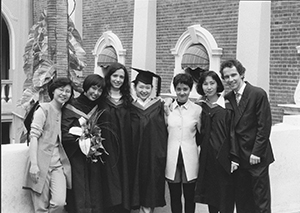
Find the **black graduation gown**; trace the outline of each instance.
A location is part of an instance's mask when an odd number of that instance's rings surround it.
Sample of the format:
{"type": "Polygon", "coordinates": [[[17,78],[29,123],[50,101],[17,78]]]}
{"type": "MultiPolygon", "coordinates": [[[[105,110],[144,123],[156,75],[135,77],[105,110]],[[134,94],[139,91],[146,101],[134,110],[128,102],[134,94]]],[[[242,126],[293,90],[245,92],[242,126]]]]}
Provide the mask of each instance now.
{"type": "Polygon", "coordinates": [[[158,99],[153,99],[144,107],[134,101],[131,111],[131,119],[133,142],[133,154],[134,158],[133,162],[134,168],[134,181],[132,196],[132,207],[137,208],[141,206],[154,208],[155,207],[161,207],[165,205],[165,169],[166,163],[167,141],[167,130],[164,118],[164,104],[158,99]]]}
{"type": "Polygon", "coordinates": [[[115,103],[111,98],[107,97],[104,105],[105,111],[103,115],[103,126],[107,126],[102,129],[102,134],[105,140],[104,140],[103,144],[109,154],[105,160],[103,177],[104,181],[105,198],[105,207],[107,212],[113,207],[119,209],[125,209],[130,210],[130,190],[132,182],[131,173],[131,149],[132,146],[130,118],[130,106],[125,107],[123,103],[115,103]]]}
{"type": "MultiPolygon", "coordinates": [[[[89,161],[80,149],[78,140],[78,136],[73,135],[69,133],[69,129],[74,126],[81,127],[78,120],[81,116],[69,109],[65,108],[64,107],[62,115],[62,143],[69,159],[71,164],[72,174],[72,189],[67,191],[67,211],[70,213],[99,213],[104,212],[103,207],[103,196],[101,174],[103,169],[100,160],[96,163],[89,161]]],[[[88,99],[85,95],[81,94],[78,98],[74,99],[70,104],[79,110],[87,114],[92,110],[97,103],[92,101],[88,99]]]]}
{"type": "Polygon", "coordinates": [[[232,126],[232,110],[224,108],[218,105],[216,105],[212,108],[205,103],[207,102],[199,102],[203,109],[201,117],[201,131],[199,141],[201,148],[199,160],[200,161],[199,172],[196,185],[195,196],[195,202],[211,205],[219,209],[223,213],[233,213],[233,195],[232,176],[230,172],[231,166],[231,153],[235,146],[234,141],[233,134],[231,134],[230,130],[232,126]]]}

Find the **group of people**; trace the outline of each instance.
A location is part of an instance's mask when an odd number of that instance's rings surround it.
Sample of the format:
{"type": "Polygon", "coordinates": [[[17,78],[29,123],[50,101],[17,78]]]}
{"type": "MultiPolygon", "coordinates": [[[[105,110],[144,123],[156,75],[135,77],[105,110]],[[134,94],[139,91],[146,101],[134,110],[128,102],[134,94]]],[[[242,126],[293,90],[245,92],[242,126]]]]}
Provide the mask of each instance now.
{"type": "Polygon", "coordinates": [[[206,71],[200,75],[196,88],[201,98],[194,102],[188,99],[195,80],[187,73],[178,74],[172,79],[177,98],[159,98],[161,77],[154,73],[134,68],[138,73],[133,83],[135,96],[132,95],[128,72],[125,66],[119,63],[113,63],[108,67],[104,78],[96,74],[88,75],[83,82],[83,92],[74,99],[72,83],[68,78],[57,78],[51,84],[48,91],[51,101],[47,103],[41,103],[39,108],[35,111],[30,132],[30,147],[24,187],[30,189],[35,212],[102,213],[129,213],[131,209],[139,209],[140,213],[152,213],[156,207],[166,206],[165,195],[165,182],[167,182],[170,194],[170,204],[172,213],[190,213],[195,213],[195,203],[207,204],[210,213],[233,213],[235,206],[238,213],[271,213],[270,185],[268,167],[274,160],[269,138],[271,127],[271,112],[266,92],[244,81],[245,69],[238,60],[232,59],[223,62],[220,69],[221,77],[231,90],[224,96],[224,86],[218,74],[213,71],[206,71]],[[84,128],[94,114],[101,111],[98,123],[101,128],[102,141],[107,154],[101,161],[93,162],[89,160],[80,145],[85,139],[72,133],[70,129],[74,127],[84,128]],[[154,92],[153,86],[154,78],[158,84],[154,92]],[[184,204],[181,202],[184,195],[184,204]]]}

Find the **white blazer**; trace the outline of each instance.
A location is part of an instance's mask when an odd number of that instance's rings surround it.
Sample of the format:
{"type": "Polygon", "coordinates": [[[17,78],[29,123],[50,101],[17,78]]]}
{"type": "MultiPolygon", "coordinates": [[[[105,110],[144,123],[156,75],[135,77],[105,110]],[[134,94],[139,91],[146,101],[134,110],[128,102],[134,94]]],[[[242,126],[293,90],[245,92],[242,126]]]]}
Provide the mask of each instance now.
{"type": "Polygon", "coordinates": [[[172,106],[172,110],[169,115],[167,119],[168,131],[168,140],[167,157],[166,170],[165,177],[171,180],[174,180],[177,166],[178,156],[179,149],[181,148],[184,165],[188,181],[192,180],[197,178],[199,165],[199,151],[197,147],[196,140],[196,134],[197,128],[200,133],[200,120],[202,109],[200,106],[188,100],[183,106],[179,106],[176,100],[172,106]]]}

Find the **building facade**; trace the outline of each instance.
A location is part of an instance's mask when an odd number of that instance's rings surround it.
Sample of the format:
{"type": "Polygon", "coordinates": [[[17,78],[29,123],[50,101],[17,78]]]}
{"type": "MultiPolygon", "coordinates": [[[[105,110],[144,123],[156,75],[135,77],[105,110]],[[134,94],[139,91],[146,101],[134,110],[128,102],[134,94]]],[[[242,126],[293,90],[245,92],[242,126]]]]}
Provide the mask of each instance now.
{"type": "MultiPolygon", "coordinates": [[[[282,121],[283,109],[278,104],[294,104],[294,92],[300,77],[299,65],[300,61],[300,55],[296,47],[300,45],[300,1],[240,1],[180,0],[91,0],[87,1],[79,0],[68,0],[70,13],[76,7],[71,16],[77,29],[81,34],[87,59],[87,65],[84,70],[84,76],[93,73],[101,73],[109,61],[119,61],[127,67],[133,67],[150,70],[162,76],[162,91],[164,95],[173,94],[172,81],[173,76],[180,72],[189,71],[196,78],[203,70],[208,69],[219,72],[220,62],[230,58],[236,58],[242,62],[246,68],[246,80],[265,89],[269,96],[271,105],[274,124],[282,121]]],[[[47,0],[22,0],[20,5],[17,0],[2,0],[2,17],[4,21],[1,29],[7,28],[6,43],[10,43],[6,50],[9,58],[5,58],[9,66],[1,67],[2,77],[2,85],[10,85],[11,90],[2,95],[2,122],[14,123],[11,128],[10,141],[18,142],[19,133],[21,128],[22,109],[16,107],[17,100],[21,97],[23,84],[25,77],[22,67],[23,63],[22,56],[30,27],[37,22],[42,11],[47,8],[47,0]],[[8,100],[12,101],[8,108],[8,100]]],[[[192,96],[197,99],[198,95],[194,89],[192,96]]],[[[135,78],[136,73],[132,72],[130,77],[135,78]]]]}

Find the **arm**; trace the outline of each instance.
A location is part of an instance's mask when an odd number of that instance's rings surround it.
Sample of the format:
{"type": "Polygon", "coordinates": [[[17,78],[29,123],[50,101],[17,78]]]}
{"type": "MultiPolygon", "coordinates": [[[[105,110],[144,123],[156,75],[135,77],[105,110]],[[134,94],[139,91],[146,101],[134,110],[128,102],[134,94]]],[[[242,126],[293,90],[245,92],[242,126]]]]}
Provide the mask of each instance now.
{"type": "Polygon", "coordinates": [[[267,146],[269,142],[269,137],[270,135],[272,122],[271,117],[271,111],[269,103],[267,97],[267,95],[263,90],[261,94],[256,95],[256,103],[255,101],[256,107],[257,127],[256,132],[256,136],[254,146],[252,150],[252,154],[250,158],[256,162],[257,163],[259,163],[260,159],[257,159],[262,157],[265,152],[267,146]]]}
{"type": "Polygon", "coordinates": [[[40,172],[38,164],[37,156],[38,148],[38,139],[41,135],[43,131],[43,127],[46,120],[46,117],[42,109],[43,108],[39,108],[34,114],[33,120],[31,125],[30,138],[30,145],[29,149],[30,163],[31,163],[29,171],[31,179],[32,179],[34,183],[37,183],[39,178],[40,172]]]}
{"type": "Polygon", "coordinates": [[[80,127],[80,120],[81,122],[80,116],[70,110],[65,108],[63,111],[61,127],[62,133],[62,138],[63,144],[70,144],[75,143],[78,136],[73,135],[69,133],[69,129],[74,126],[76,126],[80,127]]]}
{"type": "Polygon", "coordinates": [[[201,112],[200,112],[198,121],[196,127],[197,128],[196,135],[196,142],[197,146],[200,146],[204,136],[203,134],[203,130],[200,129],[204,127],[203,124],[202,117],[203,119],[202,112],[202,106],[201,108],[201,112]]]}
{"type": "Polygon", "coordinates": [[[197,124],[197,129],[200,134],[201,132],[201,119],[202,115],[201,117],[202,113],[202,106],[199,114],[199,118],[197,124]]]}
{"type": "Polygon", "coordinates": [[[29,172],[30,174],[30,176],[34,183],[37,183],[39,178],[40,172],[37,162],[37,157],[38,141],[37,137],[31,137],[30,146],[29,155],[30,153],[30,160],[31,164],[29,172]]]}
{"type": "Polygon", "coordinates": [[[238,169],[239,163],[239,148],[235,138],[234,122],[233,124],[234,119],[234,115],[233,110],[229,102],[226,105],[227,110],[226,117],[227,134],[229,138],[230,151],[231,167],[231,173],[238,169]]]}
{"type": "Polygon", "coordinates": [[[172,104],[174,100],[173,98],[167,97],[163,100],[164,104],[164,110],[167,117],[172,110],[172,104]]]}

